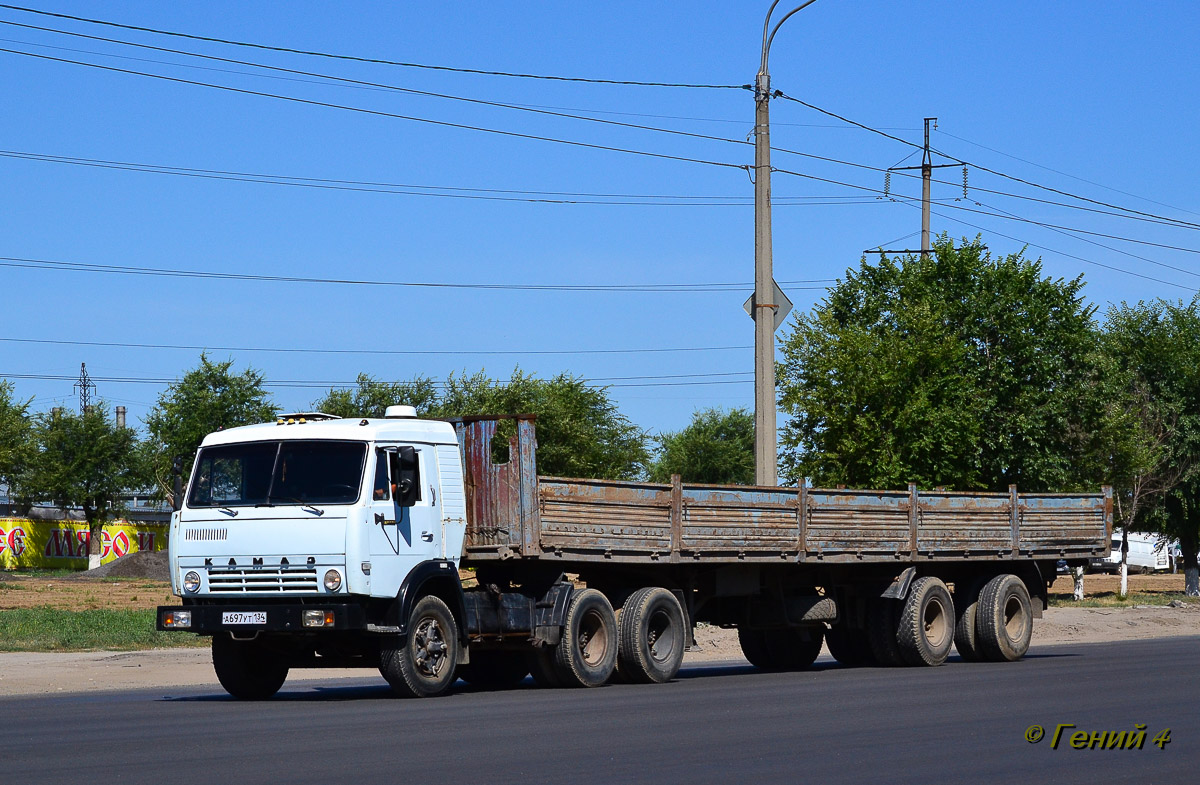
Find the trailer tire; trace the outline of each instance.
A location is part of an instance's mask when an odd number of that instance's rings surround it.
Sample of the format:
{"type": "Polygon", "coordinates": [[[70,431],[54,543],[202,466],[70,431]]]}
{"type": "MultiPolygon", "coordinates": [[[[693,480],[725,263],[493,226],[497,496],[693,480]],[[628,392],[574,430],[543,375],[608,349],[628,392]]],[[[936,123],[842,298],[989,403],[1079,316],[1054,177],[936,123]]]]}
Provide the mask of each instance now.
{"type": "Polygon", "coordinates": [[[665,683],[674,678],[682,665],[687,636],[683,610],[677,598],[669,590],[658,587],[647,587],[634,592],[624,603],[619,615],[618,668],[623,678],[635,683],[665,683]]]}
{"type": "Polygon", "coordinates": [[[1032,636],[1033,617],[1030,596],[1024,582],[1014,574],[1003,574],[992,579],[982,588],[976,613],[977,637],[980,652],[986,660],[995,662],[1019,660],[1027,652],[1032,636]]]}
{"type": "Polygon", "coordinates": [[[953,602],[946,584],[937,577],[924,576],[915,580],[910,587],[899,616],[897,640],[901,656],[905,664],[916,666],[937,666],[942,664],[949,654],[954,639],[955,617],[953,602]]]}
{"type": "Polygon", "coordinates": [[[980,585],[977,579],[959,596],[956,586],[955,599],[956,621],[954,636],[954,643],[960,657],[964,662],[977,662],[983,659],[979,648],[977,632],[977,610],[979,601],[980,585]]]}
{"type": "Polygon", "coordinates": [[[457,667],[457,676],[472,686],[495,689],[512,687],[521,683],[531,671],[525,652],[504,650],[472,652],[470,663],[457,667]]]}
{"type": "Polygon", "coordinates": [[[212,640],[212,658],[215,672],[222,687],[234,698],[247,701],[266,700],[275,695],[282,686],[288,676],[288,667],[282,664],[266,648],[262,640],[237,640],[226,634],[216,634],[212,640]]]}
{"type": "Polygon", "coordinates": [[[871,651],[876,664],[886,667],[898,666],[904,664],[899,645],[897,624],[899,616],[900,606],[897,601],[889,598],[877,597],[871,599],[868,612],[868,638],[871,651]]]}
{"type": "Polygon", "coordinates": [[[792,671],[809,669],[820,653],[824,632],[823,625],[799,628],[766,629],[738,628],[739,643],[746,659],[756,668],[767,671],[792,671]]]}
{"type": "Polygon", "coordinates": [[[404,643],[397,646],[398,635],[381,645],[380,658],[380,671],[395,693],[403,697],[432,697],[445,692],[454,682],[459,643],[457,625],[452,613],[444,601],[432,594],[418,600],[410,614],[404,643]]]}
{"type": "Polygon", "coordinates": [[[843,622],[832,624],[825,634],[825,642],[829,649],[830,655],[840,664],[847,667],[857,667],[871,665],[875,663],[867,633],[864,629],[850,627],[843,622]]]}
{"type": "Polygon", "coordinates": [[[601,686],[609,680],[616,667],[618,643],[617,625],[614,610],[605,595],[596,589],[585,589],[574,594],[568,607],[560,644],[553,649],[555,669],[564,686],[593,687],[601,686]]]}

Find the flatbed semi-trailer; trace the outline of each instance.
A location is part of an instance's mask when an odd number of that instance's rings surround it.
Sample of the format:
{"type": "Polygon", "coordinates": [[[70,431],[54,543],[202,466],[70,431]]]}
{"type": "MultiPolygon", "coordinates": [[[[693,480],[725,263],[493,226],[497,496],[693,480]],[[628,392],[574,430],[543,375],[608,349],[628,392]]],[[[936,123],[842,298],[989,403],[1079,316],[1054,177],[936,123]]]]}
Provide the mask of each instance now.
{"type": "Polygon", "coordinates": [[[963,659],[1005,661],[1023,657],[1060,558],[1079,563],[1108,552],[1112,515],[1111,491],[1083,494],[963,493],[944,491],[711,486],[540,477],[536,470],[536,427],[532,416],[459,418],[450,422],[418,421],[409,407],[393,407],[385,420],[336,420],[317,415],[286,417],[279,424],[230,429],[205,438],[170,535],[172,583],[183,604],[159,608],[158,627],[212,635],[214,665],[223,686],[238,698],[265,698],[277,692],[291,667],[376,666],[397,692],[411,696],[439,695],[458,678],[492,687],[516,683],[530,675],[543,686],[599,686],[619,672],[627,681],[662,682],[675,677],[698,622],[737,628],[743,653],[757,667],[778,670],[807,668],[825,643],[842,664],[939,665],[955,644],[963,659]]]}

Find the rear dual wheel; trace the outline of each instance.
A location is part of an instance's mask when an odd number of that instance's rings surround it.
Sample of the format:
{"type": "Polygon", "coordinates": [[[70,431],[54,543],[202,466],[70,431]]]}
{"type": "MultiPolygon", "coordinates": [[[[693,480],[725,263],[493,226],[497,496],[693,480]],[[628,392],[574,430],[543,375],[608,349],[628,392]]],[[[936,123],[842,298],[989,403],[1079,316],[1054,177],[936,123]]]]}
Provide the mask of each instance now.
{"type": "Polygon", "coordinates": [[[674,678],[681,667],[688,636],[683,610],[676,596],[665,588],[649,587],[634,592],[624,603],[619,618],[618,665],[621,676],[629,681],[637,683],[664,683],[674,678]]]}
{"type": "Polygon", "coordinates": [[[618,632],[615,612],[604,594],[595,589],[585,589],[574,594],[568,607],[561,638],[557,645],[538,647],[526,660],[535,683],[543,687],[594,687],[603,685],[612,677],[617,663],[618,632]]]}
{"type": "Polygon", "coordinates": [[[897,621],[897,641],[900,658],[904,664],[918,666],[939,666],[946,660],[954,641],[955,617],[953,602],[946,584],[937,577],[925,576],[914,581],[902,606],[897,621]]]}
{"type": "Polygon", "coordinates": [[[1031,640],[1033,623],[1032,604],[1028,590],[1023,581],[1015,575],[1006,574],[997,576],[984,585],[980,592],[976,613],[976,632],[978,649],[984,659],[995,662],[1019,660],[1027,653],[1031,640]]]}

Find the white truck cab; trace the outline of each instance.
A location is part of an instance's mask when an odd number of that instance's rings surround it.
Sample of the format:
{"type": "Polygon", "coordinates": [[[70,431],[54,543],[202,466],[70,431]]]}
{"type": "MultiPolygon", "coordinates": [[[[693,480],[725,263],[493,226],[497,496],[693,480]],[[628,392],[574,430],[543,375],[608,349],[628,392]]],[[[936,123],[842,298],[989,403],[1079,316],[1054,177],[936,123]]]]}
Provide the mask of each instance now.
{"type": "MultiPolygon", "coordinates": [[[[365,632],[404,639],[412,604],[404,595],[440,594],[446,607],[461,618],[461,587],[457,573],[465,531],[463,475],[457,436],[450,422],[418,420],[412,407],[392,406],[384,419],[337,419],[321,413],[288,415],[274,422],[216,431],[202,441],[180,509],[172,516],[169,550],[172,590],[184,600],[180,608],[160,608],[158,627],[214,634],[214,662],[223,685],[233,694],[256,698],[253,656],[273,634],[287,634],[274,644],[298,652],[296,633],[309,633],[304,657],[332,665],[349,657],[378,658],[378,651],[363,643],[365,632]]],[[[428,633],[439,636],[459,633],[453,619],[428,633]]]]}

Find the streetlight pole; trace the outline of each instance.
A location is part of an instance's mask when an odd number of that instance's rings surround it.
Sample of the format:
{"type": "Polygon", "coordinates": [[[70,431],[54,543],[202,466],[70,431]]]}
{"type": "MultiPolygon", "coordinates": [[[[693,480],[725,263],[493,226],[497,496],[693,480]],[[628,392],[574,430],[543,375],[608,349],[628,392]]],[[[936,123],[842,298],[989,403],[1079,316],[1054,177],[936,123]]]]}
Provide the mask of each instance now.
{"type": "Polygon", "coordinates": [[[755,476],[757,485],[772,486],[777,485],[777,462],[775,353],[774,338],[776,310],[779,306],[773,275],[770,187],[771,179],[769,118],[770,84],[768,56],[771,43],[783,22],[816,0],[808,0],[784,15],[772,28],[771,17],[780,0],[774,0],[768,10],[764,24],[760,67],[755,84],[756,117],[755,132],[755,285],[752,314],[755,324],[755,476]]]}

